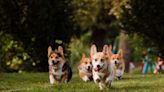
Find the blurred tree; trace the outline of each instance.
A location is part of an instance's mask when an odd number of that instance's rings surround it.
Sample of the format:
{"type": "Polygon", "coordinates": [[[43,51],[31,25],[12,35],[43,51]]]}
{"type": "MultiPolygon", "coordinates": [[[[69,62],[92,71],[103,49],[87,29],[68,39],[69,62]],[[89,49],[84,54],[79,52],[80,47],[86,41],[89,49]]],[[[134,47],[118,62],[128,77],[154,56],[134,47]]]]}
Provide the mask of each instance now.
{"type": "Polygon", "coordinates": [[[67,48],[70,41],[70,38],[74,35],[80,33],[73,28],[72,15],[72,9],[70,5],[69,6],[70,0],[11,0],[1,0],[0,3],[0,31],[3,31],[10,34],[14,37],[13,39],[22,43],[22,46],[27,53],[28,51],[28,55],[33,59],[36,64],[37,70],[42,71],[47,71],[48,67],[47,62],[47,47],[51,44],[54,48],[60,45],[64,46],[64,48],[67,48]]]}
{"type": "Polygon", "coordinates": [[[128,40],[129,38],[127,34],[126,35],[125,31],[121,31],[119,37],[120,37],[119,42],[119,50],[120,48],[123,52],[123,59],[125,63],[125,72],[129,72],[129,62],[133,61],[132,60],[131,57],[132,57],[131,53],[132,53],[131,49],[131,45],[130,45],[128,40]]]}
{"type": "MultiPolygon", "coordinates": [[[[123,51],[123,58],[125,62],[125,72],[129,72],[129,63],[131,60],[131,55],[132,57],[131,52],[131,48],[129,43],[127,39],[128,39],[128,37],[126,33],[124,32],[125,31],[119,28],[120,32],[119,36],[119,40],[118,49],[122,49],[123,51]]],[[[108,14],[110,15],[114,15],[117,20],[118,23],[117,24],[118,27],[120,23],[120,19],[122,18],[123,9],[121,8],[123,7],[129,8],[130,7],[128,3],[130,1],[128,0],[111,0],[111,9],[110,9],[108,14]]]]}
{"type": "Polygon", "coordinates": [[[132,51],[131,55],[132,53],[132,57],[134,61],[135,62],[142,61],[144,57],[144,53],[145,54],[147,49],[145,45],[144,44],[144,38],[136,33],[132,34],[130,34],[129,37],[128,42],[129,40],[130,46],[132,47],[132,51]]]}
{"type": "Polygon", "coordinates": [[[81,37],[77,39],[78,38],[73,38],[71,39],[71,43],[69,45],[69,50],[71,51],[70,58],[71,65],[79,64],[82,54],[85,53],[87,57],[91,57],[89,56],[90,54],[89,55],[90,51],[90,43],[89,45],[91,38],[91,31],[86,32],[88,33],[82,35],[81,37]]]}
{"type": "Polygon", "coordinates": [[[104,44],[105,44],[113,42],[114,39],[112,38],[116,37],[117,34],[118,36],[118,28],[116,18],[111,14],[110,16],[108,13],[111,8],[111,1],[109,0],[72,0],[72,5],[73,5],[75,10],[74,11],[74,21],[80,26],[81,30],[85,33],[87,31],[92,31],[91,40],[91,42],[97,45],[98,46],[98,50],[101,50],[104,44]],[[110,38],[110,40],[107,39],[110,38]]]}
{"type": "Polygon", "coordinates": [[[151,0],[153,1],[147,0],[130,0],[129,4],[130,4],[131,7],[129,8],[123,7],[124,11],[122,14],[121,25],[121,27],[127,31],[129,33],[138,33],[138,34],[143,36],[145,41],[145,45],[147,45],[149,47],[156,46],[158,49],[159,53],[161,53],[163,58],[164,58],[164,43],[162,42],[164,38],[164,11],[163,13],[164,7],[164,1],[162,0],[151,0]]]}
{"type": "Polygon", "coordinates": [[[124,7],[128,9],[129,7],[130,9],[129,1],[131,0],[111,0],[111,8],[108,13],[109,15],[113,15],[117,18],[116,19],[120,21],[120,18],[122,18],[122,13],[124,12],[122,7],[124,7]]]}
{"type": "Polygon", "coordinates": [[[0,46],[0,72],[15,72],[30,71],[36,71],[35,65],[35,61],[34,63],[33,60],[29,55],[22,47],[22,43],[14,40],[12,36],[8,34],[7,34],[4,32],[0,32],[0,38],[1,36],[0,43],[1,43],[0,46]]]}

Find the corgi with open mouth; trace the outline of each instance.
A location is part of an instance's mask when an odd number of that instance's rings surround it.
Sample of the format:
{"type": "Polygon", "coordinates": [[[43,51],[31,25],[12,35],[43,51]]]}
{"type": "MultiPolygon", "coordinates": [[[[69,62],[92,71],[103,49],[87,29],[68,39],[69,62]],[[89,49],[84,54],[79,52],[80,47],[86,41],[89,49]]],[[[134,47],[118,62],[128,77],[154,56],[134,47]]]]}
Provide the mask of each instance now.
{"type": "Polygon", "coordinates": [[[72,70],[70,66],[69,67],[68,62],[66,62],[63,51],[63,49],[60,45],[57,50],[53,51],[51,46],[49,46],[48,49],[48,58],[49,70],[49,74],[50,84],[58,83],[62,82],[66,83],[69,82],[72,77],[72,70]]]}
{"type": "Polygon", "coordinates": [[[110,64],[109,57],[109,49],[108,45],[104,45],[102,52],[97,52],[97,50],[96,45],[92,45],[91,48],[90,52],[93,68],[92,67],[93,78],[94,82],[99,85],[100,90],[102,90],[106,88],[111,86],[112,81],[114,80],[115,72],[113,68],[115,68],[110,64]]]}
{"type": "Polygon", "coordinates": [[[121,49],[119,50],[117,54],[113,54],[112,51],[112,45],[110,45],[109,48],[109,54],[110,62],[115,65],[115,67],[116,71],[115,76],[117,79],[121,79],[124,73],[125,67],[125,63],[123,57],[123,53],[121,49]]]}

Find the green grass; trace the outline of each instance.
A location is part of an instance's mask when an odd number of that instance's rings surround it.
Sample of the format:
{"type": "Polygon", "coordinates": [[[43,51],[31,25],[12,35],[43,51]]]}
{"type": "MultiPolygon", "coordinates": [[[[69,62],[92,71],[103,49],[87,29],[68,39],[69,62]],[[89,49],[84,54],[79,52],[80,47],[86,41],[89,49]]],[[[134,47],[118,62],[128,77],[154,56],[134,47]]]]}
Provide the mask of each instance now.
{"type": "MultiPolygon", "coordinates": [[[[97,85],[92,82],[85,83],[80,79],[79,78],[77,74],[74,74],[72,80],[68,84],[64,84],[52,85],[49,84],[48,73],[20,73],[22,74],[14,73],[0,73],[0,92],[100,92],[100,91],[97,85]]],[[[114,81],[112,87],[105,91],[103,92],[109,92],[107,91],[114,92],[164,92],[164,74],[158,75],[149,74],[144,76],[140,74],[125,74],[122,80],[116,81],[114,81]]]]}

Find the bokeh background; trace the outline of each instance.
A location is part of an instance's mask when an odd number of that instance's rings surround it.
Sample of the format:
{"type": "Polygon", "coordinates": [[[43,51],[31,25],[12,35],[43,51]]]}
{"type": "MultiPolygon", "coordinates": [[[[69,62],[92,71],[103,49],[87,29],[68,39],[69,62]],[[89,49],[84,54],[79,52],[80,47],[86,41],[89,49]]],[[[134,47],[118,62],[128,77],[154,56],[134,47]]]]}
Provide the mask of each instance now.
{"type": "Polygon", "coordinates": [[[47,54],[47,50],[48,46],[52,46],[55,50],[59,45],[64,47],[65,56],[69,62],[72,67],[77,65],[81,57],[82,53],[86,53],[89,57],[89,51],[91,44],[96,44],[100,52],[104,44],[112,44],[115,48],[116,52],[120,48],[124,50],[124,58],[126,62],[126,72],[130,71],[129,70],[129,62],[133,62],[138,68],[142,62],[143,56],[146,52],[148,48],[151,48],[153,53],[154,58],[153,62],[156,62],[159,52],[163,58],[164,56],[164,0],[0,0],[0,72],[48,72],[47,54]]]}

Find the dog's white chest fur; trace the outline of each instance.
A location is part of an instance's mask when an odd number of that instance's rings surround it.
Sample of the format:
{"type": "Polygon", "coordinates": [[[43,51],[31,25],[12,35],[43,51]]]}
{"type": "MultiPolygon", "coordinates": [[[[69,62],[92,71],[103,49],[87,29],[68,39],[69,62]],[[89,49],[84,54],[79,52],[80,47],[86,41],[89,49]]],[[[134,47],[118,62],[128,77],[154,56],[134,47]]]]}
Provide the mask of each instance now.
{"type": "Polygon", "coordinates": [[[93,73],[93,77],[97,77],[102,78],[105,76],[105,73],[97,72],[94,71],[93,73]]]}
{"type": "Polygon", "coordinates": [[[54,70],[53,75],[59,78],[64,74],[61,69],[59,70],[55,71],[54,70]]]}
{"type": "Polygon", "coordinates": [[[50,68],[51,74],[49,77],[50,79],[50,83],[53,84],[58,81],[55,79],[61,79],[61,78],[64,73],[62,70],[62,64],[57,71],[54,67],[52,67],[50,68]]]}

